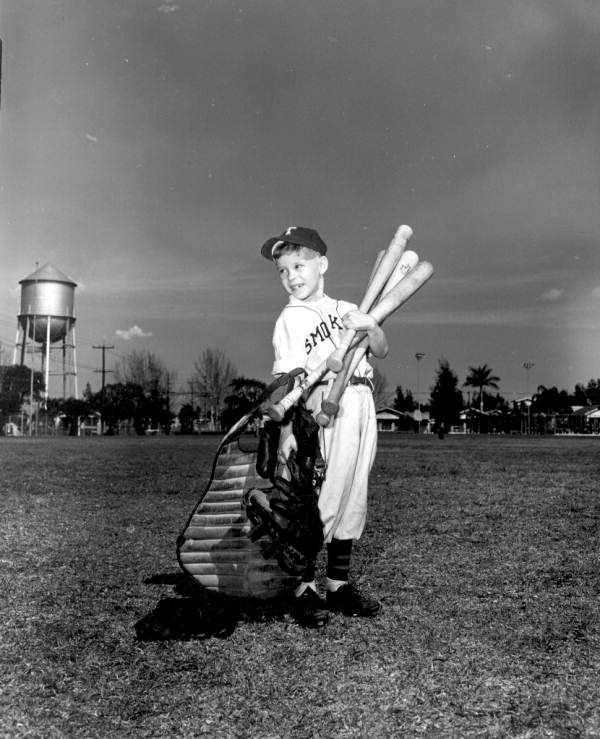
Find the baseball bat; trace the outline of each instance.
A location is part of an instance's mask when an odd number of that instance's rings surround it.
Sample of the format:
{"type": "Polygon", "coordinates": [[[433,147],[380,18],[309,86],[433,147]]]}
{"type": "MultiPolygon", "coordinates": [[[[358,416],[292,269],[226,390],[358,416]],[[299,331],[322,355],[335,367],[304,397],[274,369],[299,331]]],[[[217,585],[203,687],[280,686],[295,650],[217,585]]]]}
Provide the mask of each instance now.
{"type": "MultiPolygon", "coordinates": [[[[413,232],[409,226],[402,225],[397,230],[393,238],[375,269],[369,282],[364,296],[359,306],[360,311],[367,313],[371,308],[383,289],[402,255],[413,232]]],[[[344,356],[357,333],[351,329],[345,329],[341,336],[338,346],[327,359],[327,367],[337,373],[341,370],[344,356]]]]}
{"type": "MultiPolygon", "coordinates": [[[[366,353],[368,346],[358,347],[346,354],[341,371],[337,375],[332,384],[327,397],[322,403],[321,412],[317,414],[316,419],[321,426],[326,427],[330,422],[332,417],[336,415],[339,409],[339,401],[350,379],[353,375],[360,361],[366,353]]],[[[402,256],[382,292],[382,296],[386,294],[396,285],[418,264],[419,258],[415,251],[407,250],[402,256]]]]}
{"type": "MultiPolygon", "coordinates": [[[[303,393],[310,389],[314,385],[329,371],[326,360],[323,360],[317,367],[309,372],[303,380],[276,404],[267,407],[266,411],[270,418],[277,422],[281,422],[287,411],[299,400],[303,393]]],[[[363,342],[367,347],[367,340],[364,336],[362,339],[358,339],[350,346],[355,346],[363,342]]]]}
{"type": "Polygon", "coordinates": [[[384,295],[377,303],[369,313],[380,324],[407,301],[410,298],[430,279],[433,274],[433,267],[431,263],[424,261],[418,263],[416,267],[410,272],[384,295]]]}
{"type": "Polygon", "coordinates": [[[332,418],[339,412],[339,401],[349,381],[367,350],[367,345],[363,346],[358,346],[348,351],[344,357],[342,369],[337,373],[329,391],[327,398],[322,401],[321,410],[316,416],[316,420],[319,425],[323,427],[328,426],[332,418]]]}
{"type": "Polygon", "coordinates": [[[402,255],[380,294],[378,301],[386,294],[418,264],[419,260],[418,254],[412,250],[406,250],[402,255]]]}
{"type": "MultiPolygon", "coordinates": [[[[431,277],[433,273],[433,266],[428,262],[420,262],[409,274],[392,288],[376,305],[370,313],[380,324],[421,288],[431,277]]],[[[305,377],[303,381],[278,403],[268,408],[267,413],[274,421],[281,421],[287,411],[298,401],[302,394],[322,378],[328,369],[327,359],[305,377]]],[[[367,336],[360,339],[355,338],[351,344],[350,349],[361,344],[367,346],[367,336]]]]}

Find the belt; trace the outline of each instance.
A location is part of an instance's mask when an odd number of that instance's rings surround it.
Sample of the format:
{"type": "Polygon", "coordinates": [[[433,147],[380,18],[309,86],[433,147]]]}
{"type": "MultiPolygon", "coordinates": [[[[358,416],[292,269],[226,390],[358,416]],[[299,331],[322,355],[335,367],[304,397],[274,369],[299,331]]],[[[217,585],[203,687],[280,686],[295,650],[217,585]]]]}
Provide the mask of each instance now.
{"type": "MultiPolygon", "coordinates": [[[[356,376],[352,376],[349,381],[349,385],[364,385],[368,387],[373,391],[374,387],[373,383],[371,379],[367,377],[356,376]]],[[[329,386],[331,382],[327,381],[321,381],[316,383],[315,383],[314,387],[325,386],[329,386]]]]}
{"type": "Polygon", "coordinates": [[[349,382],[350,385],[367,385],[372,391],[374,388],[373,383],[371,379],[366,377],[352,376],[349,382]]]}

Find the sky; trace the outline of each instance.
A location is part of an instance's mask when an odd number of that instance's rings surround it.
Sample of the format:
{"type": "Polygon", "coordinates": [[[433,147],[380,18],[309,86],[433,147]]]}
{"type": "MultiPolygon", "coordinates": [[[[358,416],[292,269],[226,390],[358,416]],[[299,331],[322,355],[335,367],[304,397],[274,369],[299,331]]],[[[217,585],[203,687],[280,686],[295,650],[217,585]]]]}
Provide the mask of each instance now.
{"type": "Polygon", "coordinates": [[[600,375],[600,3],[594,0],[287,0],[3,0],[0,9],[0,36],[3,42],[0,123],[0,344],[12,361],[20,302],[20,280],[48,262],[77,282],[75,297],[78,385],[100,389],[101,345],[115,347],[105,354],[108,371],[134,350],[150,350],[172,370],[183,393],[204,348],[221,348],[243,376],[268,380],[272,367],[272,325],[287,299],[274,269],[259,253],[262,242],[293,224],[316,228],[329,246],[328,295],[359,303],[377,252],[386,247],[400,223],[412,226],[411,248],[435,267],[434,277],[384,324],[391,352],[378,366],[392,389],[397,385],[425,396],[445,358],[463,383],[469,367],[487,364],[500,379],[500,392],[510,400],[542,385],[569,390],[600,375]]]}

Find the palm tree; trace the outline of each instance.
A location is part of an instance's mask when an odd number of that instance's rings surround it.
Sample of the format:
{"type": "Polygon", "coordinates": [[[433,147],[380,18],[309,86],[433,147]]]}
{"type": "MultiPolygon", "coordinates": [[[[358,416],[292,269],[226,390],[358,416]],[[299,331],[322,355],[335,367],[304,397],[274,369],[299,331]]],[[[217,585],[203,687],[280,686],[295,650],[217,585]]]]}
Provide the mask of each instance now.
{"type": "Polygon", "coordinates": [[[470,366],[468,369],[468,374],[463,386],[475,388],[479,389],[480,411],[483,412],[483,394],[484,388],[491,388],[498,389],[500,378],[492,374],[493,370],[485,364],[483,366],[475,367],[470,366]]]}

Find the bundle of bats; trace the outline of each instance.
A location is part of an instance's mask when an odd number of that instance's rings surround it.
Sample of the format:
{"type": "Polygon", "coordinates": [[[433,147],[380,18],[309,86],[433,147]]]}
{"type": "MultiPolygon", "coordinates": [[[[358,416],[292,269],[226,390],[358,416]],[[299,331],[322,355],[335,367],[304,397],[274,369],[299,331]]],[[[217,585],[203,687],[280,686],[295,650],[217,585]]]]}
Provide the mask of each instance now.
{"type": "MultiPolygon", "coordinates": [[[[372,316],[380,325],[420,289],[433,275],[433,266],[428,262],[420,260],[417,253],[406,248],[413,232],[409,226],[403,225],[398,228],[388,247],[378,253],[363,299],[359,306],[359,310],[372,316]]],[[[280,422],[290,408],[328,372],[336,373],[328,394],[316,418],[317,422],[324,427],[328,426],[339,410],[339,401],[356,368],[368,349],[368,338],[364,332],[357,332],[351,329],[345,329],[341,336],[340,343],[324,362],[308,373],[296,387],[277,403],[268,407],[267,412],[271,419],[280,422]]]]}

